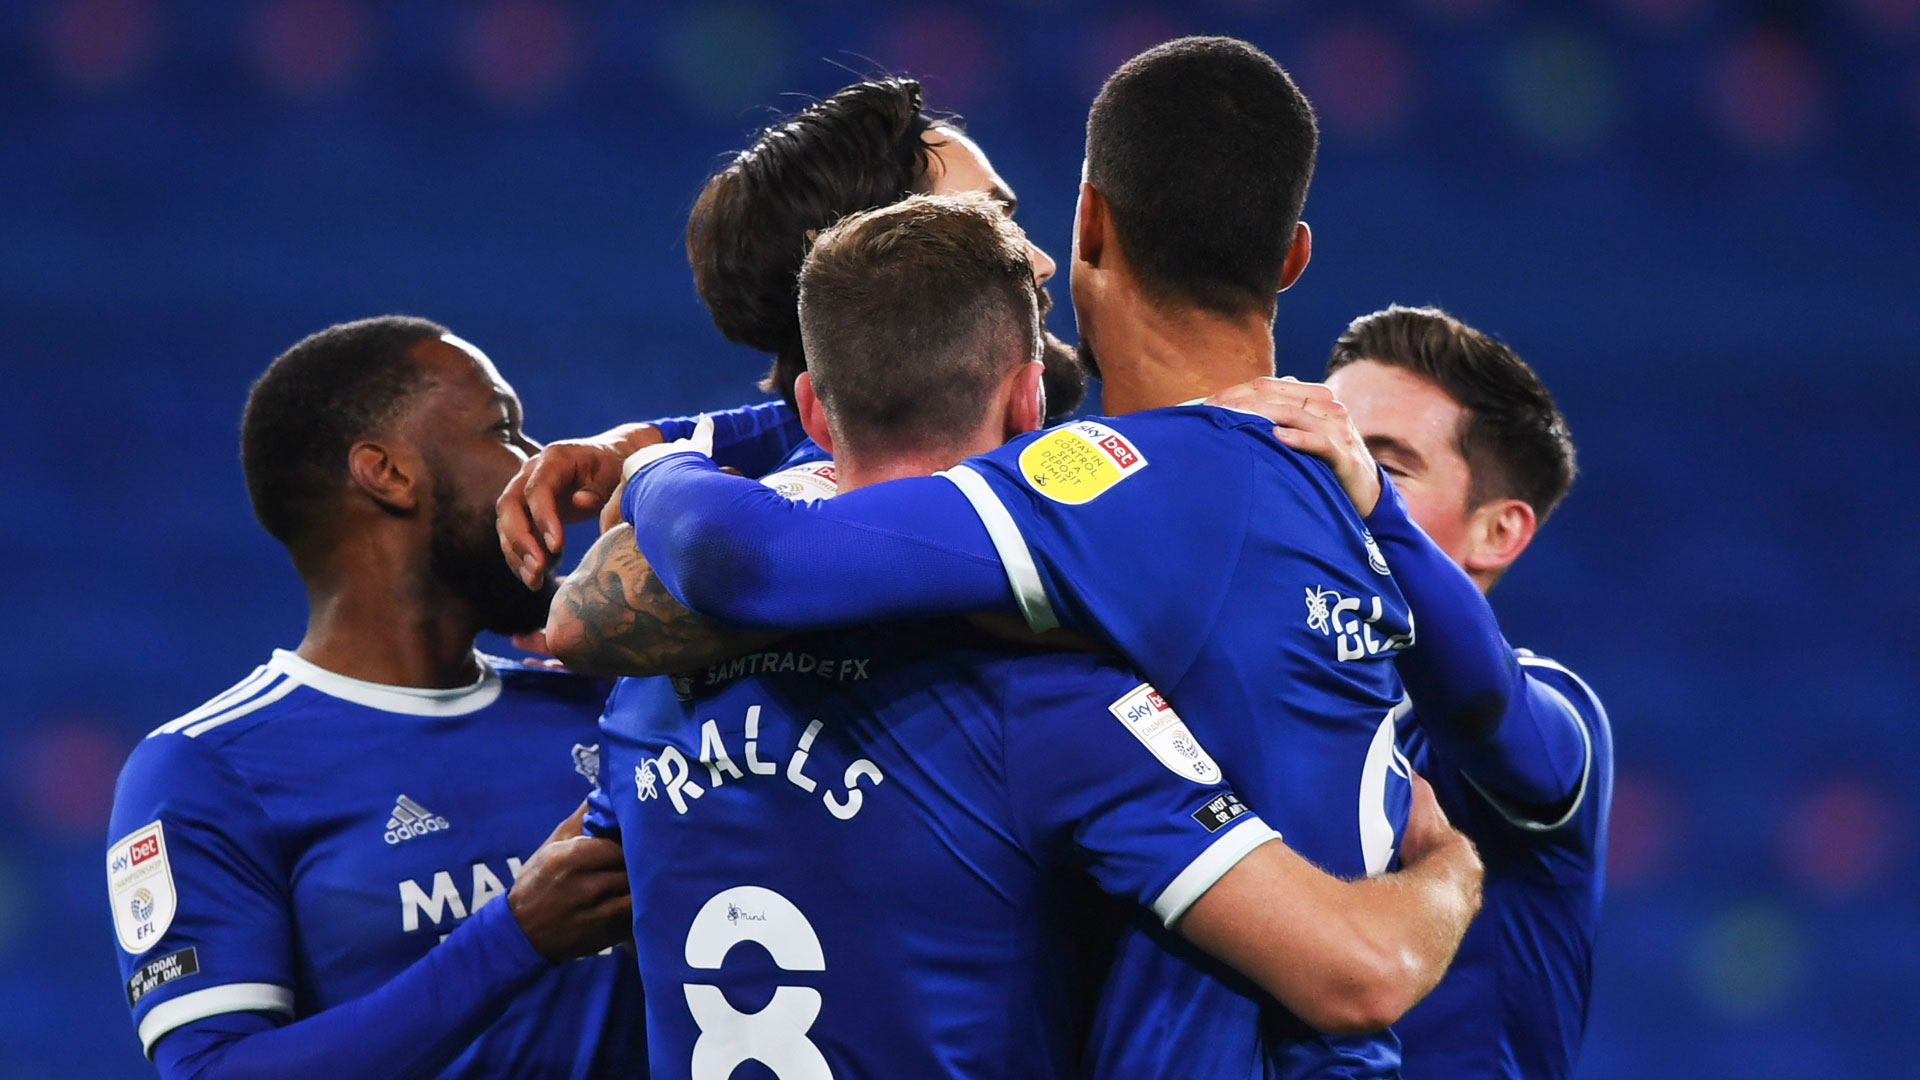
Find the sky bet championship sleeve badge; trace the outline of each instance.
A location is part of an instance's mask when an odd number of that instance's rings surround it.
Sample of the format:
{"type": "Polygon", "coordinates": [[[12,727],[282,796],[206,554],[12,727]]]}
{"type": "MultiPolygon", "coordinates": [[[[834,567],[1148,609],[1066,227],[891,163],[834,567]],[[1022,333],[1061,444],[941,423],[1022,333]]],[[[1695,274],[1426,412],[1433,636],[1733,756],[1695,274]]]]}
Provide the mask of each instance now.
{"type": "Polygon", "coordinates": [[[1211,784],[1222,779],[1219,767],[1169,704],[1151,684],[1143,683],[1109,706],[1110,712],[1166,767],[1177,775],[1196,783],[1211,784]]]}
{"type": "Polygon", "coordinates": [[[131,954],[141,954],[151,948],[169,928],[176,909],[176,893],[168,859],[162,823],[155,821],[131,834],[111,847],[107,856],[110,897],[117,936],[121,947],[131,954]]]}
{"type": "Polygon", "coordinates": [[[1071,505],[1086,504],[1149,463],[1128,440],[1109,427],[1093,421],[1080,421],[1051,430],[1028,445],[1018,457],[1020,471],[1034,490],[1055,501],[1071,505]]]}

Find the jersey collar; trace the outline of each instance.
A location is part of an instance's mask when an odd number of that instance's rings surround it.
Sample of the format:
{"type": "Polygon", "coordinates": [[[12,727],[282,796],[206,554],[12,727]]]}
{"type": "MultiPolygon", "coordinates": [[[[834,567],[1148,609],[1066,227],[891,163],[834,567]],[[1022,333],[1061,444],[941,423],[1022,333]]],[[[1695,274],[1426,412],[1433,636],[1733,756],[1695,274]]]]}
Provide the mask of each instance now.
{"type": "Polygon", "coordinates": [[[356,679],[326,670],[286,650],[275,650],[268,667],[329,696],[382,711],[419,716],[457,716],[475,712],[492,704],[501,694],[501,681],[491,664],[476,651],[475,658],[481,670],[479,679],[468,686],[445,689],[429,689],[395,686],[356,679]]]}

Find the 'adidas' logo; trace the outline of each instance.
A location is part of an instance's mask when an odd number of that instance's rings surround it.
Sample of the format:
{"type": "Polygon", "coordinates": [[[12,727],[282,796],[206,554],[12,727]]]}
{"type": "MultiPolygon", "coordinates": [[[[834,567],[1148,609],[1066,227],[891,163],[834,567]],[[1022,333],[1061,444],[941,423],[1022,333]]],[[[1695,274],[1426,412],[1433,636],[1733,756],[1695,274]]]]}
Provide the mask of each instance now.
{"type": "Polygon", "coordinates": [[[398,798],[396,805],[386,825],[385,840],[390,846],[418,836],[447,829],[451,826],[446,818],[432,813],[402,793],[398,798]]]}

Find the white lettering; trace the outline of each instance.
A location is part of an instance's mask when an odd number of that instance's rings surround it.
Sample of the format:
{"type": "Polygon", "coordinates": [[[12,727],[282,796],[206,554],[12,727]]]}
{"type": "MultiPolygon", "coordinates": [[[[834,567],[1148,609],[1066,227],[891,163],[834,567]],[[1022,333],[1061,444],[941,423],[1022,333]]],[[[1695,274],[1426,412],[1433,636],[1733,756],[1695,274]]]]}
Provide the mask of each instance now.
{"type": "Polygon", "coordinates": [[[778,771],[777,764],[760,760],[757,753],[757,744],[761,706],[754,705],[749,708],[745,721],[746,757],[749,768],[754,774],[771,775],[778,771]]]}
{"type": "Polygon", "coordinates": [[[484,862],[476,862],[472,867],[472,895],[469,906],[469,911],[477,911],[492,899],[504,894],[505,888],[491,869],[484,862]]]}
{"type": "Polygon", "coordinates": [[[432,879],[433,892],[429,897],[415,881],[410,879],[400,883],[399,888],[403,911],[403,930],[410,933],[420,927],[420,916],[424,913],[434,925],[440,924],[449,908],[455,919],[464,919],[468,913],[448,871],[439,871],[432,879]]]}
{"type": "Polygon", "coordinates": [[[802,772],[812,744],[825,724],[817,719],[811,722],[799,740],[798,746],[788,763],[786,774],[788,780],[810,794],[817,788],[817,782],[802,772]]]}
{"type": "Polygon", "coordinates": [[[843,802],[832,791],[823,796],[830,813],[840,820],[848,820],[855,816],[862,807],[864,796],[857,786],[858,781],[863,777],[868,779],[876,786],[884,780],[883,772],[872,762],[863,758],[852,762],[846,769],[843,780],[847,795],[843,802]]]}
{"type": "Polygon", "coordinates": [[[689,779],[690,769],[686,760],[677,747],[669,746],[664,747],[657,760],[666,793],[678,813],[684,815],[687,811],[686,798],[699,798],[704,790],[695,782],[689,779]]]}
{"type": "Polygon", "coordinates": [[[712,787],[719,788],[724,782],[721,775],[723,770],[737,780],[744,776],[728,754],[717,727],[717,721],[710,719],[703,726],[699,760],[708,768],[712,787]]]}

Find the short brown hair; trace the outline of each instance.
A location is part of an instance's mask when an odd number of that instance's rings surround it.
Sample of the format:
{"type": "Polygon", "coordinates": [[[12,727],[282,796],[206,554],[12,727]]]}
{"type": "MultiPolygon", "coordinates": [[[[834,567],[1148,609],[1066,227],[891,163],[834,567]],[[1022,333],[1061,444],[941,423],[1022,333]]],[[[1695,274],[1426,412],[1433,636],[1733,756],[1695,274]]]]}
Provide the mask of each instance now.
{"type": "Polygon", "coordinates": [[[1465,414],[1456,436],[1458,449],[1470,468],[1469,509],[1495,498],[1518,498],[1528,503],[1543,522],[1569,490],[1577,472],[1575,448],[1565,419],[1539,376],[1507,345],[1437,308],[1393,306],[1355,319],[1335,343],[1327,367],[1328,375],[1355,361],[1368,360],[1407,370],[1433,381],[1459,405],[1465,414]]]}
{"type": "Polygon", "coordinates": [[[801,269],[799,315],[811,379],[838,440],[869,452],[948,447],[970,435],[995,384],[1015,365],[1039,359],[1040,343],[1036,289],[1024,235],[994,200],[978,192],[942,196],[920,195],[846,218],[818,236],[801,269]]]}

